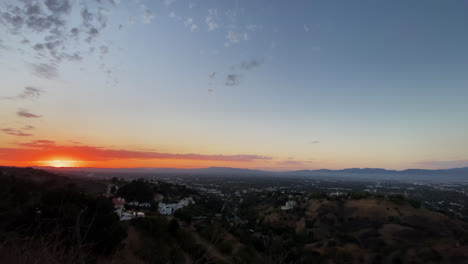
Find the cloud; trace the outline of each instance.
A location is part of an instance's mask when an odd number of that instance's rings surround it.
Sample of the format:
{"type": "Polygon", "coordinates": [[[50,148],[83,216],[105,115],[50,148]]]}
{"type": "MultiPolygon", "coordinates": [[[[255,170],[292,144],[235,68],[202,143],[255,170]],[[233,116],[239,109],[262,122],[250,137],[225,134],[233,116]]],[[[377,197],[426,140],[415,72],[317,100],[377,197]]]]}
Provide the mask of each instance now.
{"type": "Polygon", "coordinates": [[[31,130],[35,129],[35,127],[30,125],[26,125],[26,126],[21,129],[24,130],[31,130]]]}
{"type": "Polygon", "coordinates": [[[32,136],[32,134],[23,133],[21,130],[17,130],[9,128],[4,128],[6,129],[1,129],[1,131],[7,134],[11,135],[24,137],[28,136],[32,136]]]}
{"type": "Polygon", "coordinates": [[[188,18],[184,21],[184,25],[189,28],[190,28],[191,32],[193,32],[198,28],[197,24],[194,23],[192,18],[188,17],[190,18],[188,18]]]}
{"type": "Polygon", "coordinates": [[[310,30],[311,29],[307,26],[309,25],[304,24],[304,28],[305,32],[309,32],[310,30]]]}
{"type": "Polygon", "coordinates": [[[34,87],[26,86],[28,87],[24,87],[24,89],[21,93],[16,96],[0,97],[0,99],[8,100],[23,99],[35,99],[39,98],[42,93],[44,93],[44,91],[42,89],[34,87]]]}
{"type": "Polygon", "coordinates": [[[25,87],[22,93],[17,96],[18,98],[25,99],[35,99],[39,98],[42,93],[44,93],[44,91],[42,89],[34,87],[26,86],[28,87],[25,87]]]}
{"type": "MultiPolygon", "coordinates": [[[[107,7],[114,7],[121,1],[117,0],[98,0],[94,1],[88,0],[79,1],[69,0],[46,0],[40,1],[22,0],[20,1],[10,1],[0,4],[0,21],[13,38],[20,38],[21,44],[29,44],[31,39],[41,39],[42,41],[28,45],[32,51],[37,53],[36,59],[39,61],[31,62],[33,72],[40,77],[48,79],[54,78],[58,76],[58,69],[62,62],[68,61],[73,62],[81,61],[83,58],[80,51],[89,49],[82,44],[92,45],[100,35],[101,31],[106,28],[111,10],[107,7]],[[22,36],[31,36],[26,39],[22,36]],[[98,2],[97,6],[94,2],[98,2]]],[[[145,22],[152,20],[152,14],[146,10],[145,15],[145,22]]]]}
{"type": "Polygon", "coordinates": [[[247,30],[254,32],[263,28],[261,25],[252,24],[248,24],[246,27],[247,30]]]}
{"type": "Polygon", "coordinates": [[[154,19],[154,15],[153,15],[152,11],[145,7],[143,15],[143,23],[148,24],[150,24],[152,19],[154,19]]]}
{"type": "Polygon", "coordinates": [[[83,24],[84,24],[88,26],[92,22],[94,18],[94,14],[89,11],[87,7],[83,6],[80,13],[82,18],[83,24]]]}
{"type": "Polygon", "coordinates": [[[86,32],[88,35],[88,37],[84,40],[88,43],[91,43],[92,42],[96,39],[100,32],[99,31],[96,27],[90,27],[88,31],[86,32]]]}
{"type": "Polygon", "coordinates": [[[291,160],[284,160],[286,161],[281,161],[275,162],[278,164],[276,165],[293,166],[307,166],[311,164],[309,163],[313,163],[313,161],[309,161],[291,160]]]}
{"type": "Polygon", "coordinates": [[[317,144],[321,142],[317,140],[316,140],[312,141],[311,140],[310,144],[317,144]]]}
{"type": "Polygon", "coordinates": [[[164,5],[167,7],[171,5],[177,1],[175,0],[164,0],[164,5]]]}
{"type": "Polygon", "coordinates": [[[22,148],[0,148],[0,160],[21,161],[38,161],[48,157],[61,156],[65,156],[84,161],[102,161],[128,159],[147,159],[145,160],[158,159],[189,160],[247,162],[252,162],[258,160],[271,160],[272,158],[267,156],[253,155],[210,155],[191,153],[165,153],[154,151],[138,151],[119,149],[112,149],[101,147],[82,145],[57,145],[54,141],[46,140],[38,140],[19,144],[17,145],[22,148]]]}
{"type": "Polygon", "coordinates": [[[109,48],[107,46],[103,45],[99,47],[101,54],[107,54],[109,50],[109,48]]]}
{"type": "Polygon", "coordinates": [[[214,90],[210,88],[209,90],[208,88],[208,93],[212,93],[213,91],[214,90]]]}
{"type": "Polygon", "coordinates": [[[239,83],[240,76],[236,74],[227,74],[226,76],[226,80],[225,85],[228,86],[237,86],[239,83]]]}
{"type": "Polygon", "coordinates": [[[39,148],[48,148],[55,147],[56,145],[54,141],[48,140],[35,140],[35,141],[24,143],[19,143],[16,145],[24,146],[22,147],[39,148]]]}
{"type": "Polygon", "coordinates": [[[38,118],[42,116],[40,115],[38,115],[30,113],[28,110],[24,109],[21,109],[17,111],[17,115],[21,117],[30,118],[38,118]]]}
{"type": "Polygon", "coordinates": [[[32,64],[33,70],[33,72],[38,76],[47,79],[52,79],[57,77],[58,75],[58,71],[56,66],[52,64],[40,63],[36,64],[32,64]]]}
{"type": "Polygon", "coordinates": [[[217,73],[215,72],[213,72],[209,75],[210,79],[214,79],[217,73]]]}
{"type": "Polygon", "coordinates": [[[2,40],[0,38],[0,49],[7,49],[7,46],[4,45],[2,40]]]}
{"type": "Polygon", "coordinates": [[[52,13],[59,14],[65,14],[70,12],[71,8],[70,2],[67,0],[46,0],[45,3],[45,4],[52,13]]]}
{"type": "Polygon", "coordinates": [[[107,8],[99,7],[98,10],[97,16],[97,20],[98,20],[101,26],[101,28],[105,28],[107,25],[108,15],[109,17],[110,12],[107,8]]]}
{"type": "Polygon", "coordinates": [[[263,58],[259,59],[252,58],[254,59],[250,59],[252,60],[242,62],[239,66],[239,68],[243,70],[247,70],[248,71],[261,66],[264,64],[264,60],[263,58]]]}
{"type": "Polygon", "coordinates": [[[231,43],[239,43],[241,39],[242,35],[239,33],[237,33],[233,31],[229,31],[226,36],[226,39],[231,43]]]}
{"type": "Polygon", "coordinates": [[[205,21],[205,22],[208,26],[208,31],[212,31],[218,28],[219,28],[219,26],[216,22],[215,19],[216,19],[218,15],[217,14],[217,9],[210,8],[212,9],[208,9],[208,16],[206,16],[205,21]]]}

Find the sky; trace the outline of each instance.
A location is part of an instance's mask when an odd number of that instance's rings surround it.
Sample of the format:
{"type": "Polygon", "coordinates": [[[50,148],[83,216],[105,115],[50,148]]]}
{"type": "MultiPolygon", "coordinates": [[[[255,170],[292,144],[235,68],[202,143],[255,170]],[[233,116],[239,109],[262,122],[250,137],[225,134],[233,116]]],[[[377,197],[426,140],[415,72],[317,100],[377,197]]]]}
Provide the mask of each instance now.
{"type": "Polygon", "coordinates": [[[366,167],[393,169],[419,168],[436,169],[468,166],[468,2],[463,0],[367,1],[204,0],[194,1],[172,0],[1,0],[0,5],[0,165],[17,166],[154,167],[194,168],[220,166],[270,170],[276,171],[306,169],[366,167]]]}

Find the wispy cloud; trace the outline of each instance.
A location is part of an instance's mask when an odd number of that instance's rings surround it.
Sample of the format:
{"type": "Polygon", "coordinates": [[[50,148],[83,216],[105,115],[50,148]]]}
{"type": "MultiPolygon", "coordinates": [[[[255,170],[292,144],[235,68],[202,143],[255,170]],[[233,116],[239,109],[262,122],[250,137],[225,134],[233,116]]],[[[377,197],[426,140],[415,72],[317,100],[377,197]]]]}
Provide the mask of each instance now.
{"type": "Polygon", "coordinates": [[[255,58],[251,59],[252,60],[242,62],[238,67],[242,70],[251,70],[257,68],[261,66],[265,63],[263,58],[257,59],[255,58]]]}
{"type": "Polygon", "coordinates": [[[41,89],[36,87],[32,87],[28,86],[29,87],[25,87],[22,93],[17,96],[18,98],[23,99],[35,99],[39,98],[42,93],[44,93],[45,92],[41,89]]]}
{"type": "Polygon", "coordinates": [[[57,145],[54,141],[46,140],[35,141],[17,144],[20,148],[0,148],[0,157],[13,161],[33,161],[40,160],[48,156],[58,156],[62,155],[72,157],[79,160],[88,161],[101,161],[127,159],[144,159],[148,160],[155,159],[192,160],[215,161],[250,162],[258,160],[271,160],[272,158],[267,156],[253,155],[210,155],[190,153],[165,153],[153,151],[136,151],[120,149],[111,149],[107,148],[82,145],[57,145]]]}
{"type": "Polygon", "coordinates": [[[205,23],[206,23],[208,27],[208,31],[212,31],[220,27],[216,21],[218,14],[217,9],[213,8],[210,9],[208,9],[208,14],[205,18],[205,23]]]}
{"type": "Polygon", "coordinates": [[[237,33],[233,31],[229,31],[226,36],[226,39],[231,43],[239,43],[242,38],[242,34],[241,33],[237,33]]]}
{"type": "Polygon", "coordinates": [[[184,22],[184,25],[189,28],[191,32],[194,32],[196,29],[197,31],[198,25],[194,23],[193,18],[189,18],[191,17],[187,18],[184,22]]]}
{"type": "Polygon", "coordinates": [[[169,6],[176,2],[176,0],[164,0],[164,4],[165,6],[169,6]]]}
{"type": "Polygon", "coordinates": [[[56,65],[52,64],[42,63],[38,63],[40,64],[32,64],[33,70],[33,71],[37,76],[42,77],[46,79],[52,79],[57,77],[58,75],[58,71],[56,65]]]}
{"type": "Polygon", "coordinates": [[[247,30],[254,32],[258,30],[261,30],[263,27],[261,25],[253,24],[248,24],[246,27],[247,30]]]}
{"type": "Polygon", "coordinates": [[[28,87],[24,87],[23,91],[19,94],[15,96],[6,96],[0,97],[0,99],[6,100],[25,99],[35,99],[39,98],[42,93],[44,93],[44,90],[40,88],[27,86],[28,87]]]}
{"type": "Polygon", "coordinates": [[[285,161],[281,161],[275,162],[279,165],[292,166],[303,166],[310,165],[311,162],[312,164],[312,161],[308,161],[292,160],[283,160],[285,161]]]}
{"type": "Polygon", "coordinates": [[[21,109],[17,111],[17,115],[21,117],[30,118],[37,118],[41,117],[41,115],[37,115],[29,112],[29,111],[25,109],[21,109]]]}
{"type": "Polygon", "coordinates": [[[227,42],[225,44],[226,47],[228,47],[232,44],[237,44],[241,42],[241,41],[245,41],[249,40],[249,36],[247,32],[238,32],[231,30],[227,32],[226,38],[227,42]]]}
{"type": "Polygon", "coordinates": [[[24,133],[20,130],[9,128],[4,128],[6,129],[1,129],[1,131],[5,133],[10,135],[23,137],[32,136],[32,134],[24,133]]]}
{"type": "Polygon", "coordinates": [[[154,15],[153,15],[152,11],[145,7],[144,6],[143,18],[142,16],[143,22],[143,23],[148,24],[150,24],[153,19],[154,19],[154,15]]]}
{"type": "Polygon", "coordinates": [[[240,76],[236,74],[227,74],[226,76],[226,80],[225,85],[228,86],[237,86],[239,83],[240,76]]]}

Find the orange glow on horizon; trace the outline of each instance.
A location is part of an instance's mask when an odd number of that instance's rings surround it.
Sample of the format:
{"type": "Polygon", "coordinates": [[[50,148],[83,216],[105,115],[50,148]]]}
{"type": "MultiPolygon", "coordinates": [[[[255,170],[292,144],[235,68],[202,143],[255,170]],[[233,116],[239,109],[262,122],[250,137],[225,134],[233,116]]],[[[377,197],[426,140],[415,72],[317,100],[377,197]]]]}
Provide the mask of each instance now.
{"type": "Polygon", "coordinates": [[[79,161],[64,159],[52,159],[54,160],[42,161],[38,162],[44,165],[44,166],[57,167],[81,167],[81,162],[79,161]]]}

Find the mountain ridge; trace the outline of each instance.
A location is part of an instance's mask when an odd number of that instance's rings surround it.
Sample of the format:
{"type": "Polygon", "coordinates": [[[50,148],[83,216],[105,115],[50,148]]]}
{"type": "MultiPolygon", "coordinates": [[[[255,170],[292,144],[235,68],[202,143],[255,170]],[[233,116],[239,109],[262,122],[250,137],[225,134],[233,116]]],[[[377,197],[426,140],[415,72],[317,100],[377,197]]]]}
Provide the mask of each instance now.
{"type": "Polygon", "coordinates": [[[352,179],[396,180],[454,182],[468,182],[468,167],[435,170],[423,169],[390,170],[379,168],[350,168],[338,170],[321,169],[315,170],[306,170],[284,171],[280,172],[226,167],[214,167],[190,169],[168,168],[102,168],[76,167],[70,168],[62,167],[58,168],[54,167],[33,167],[40,169],[56,172],[87,173],[120,173],[143,174],[165,174],[206,175],[229,176],[274,176],[297,177],[334,177],[352,179]]]}

